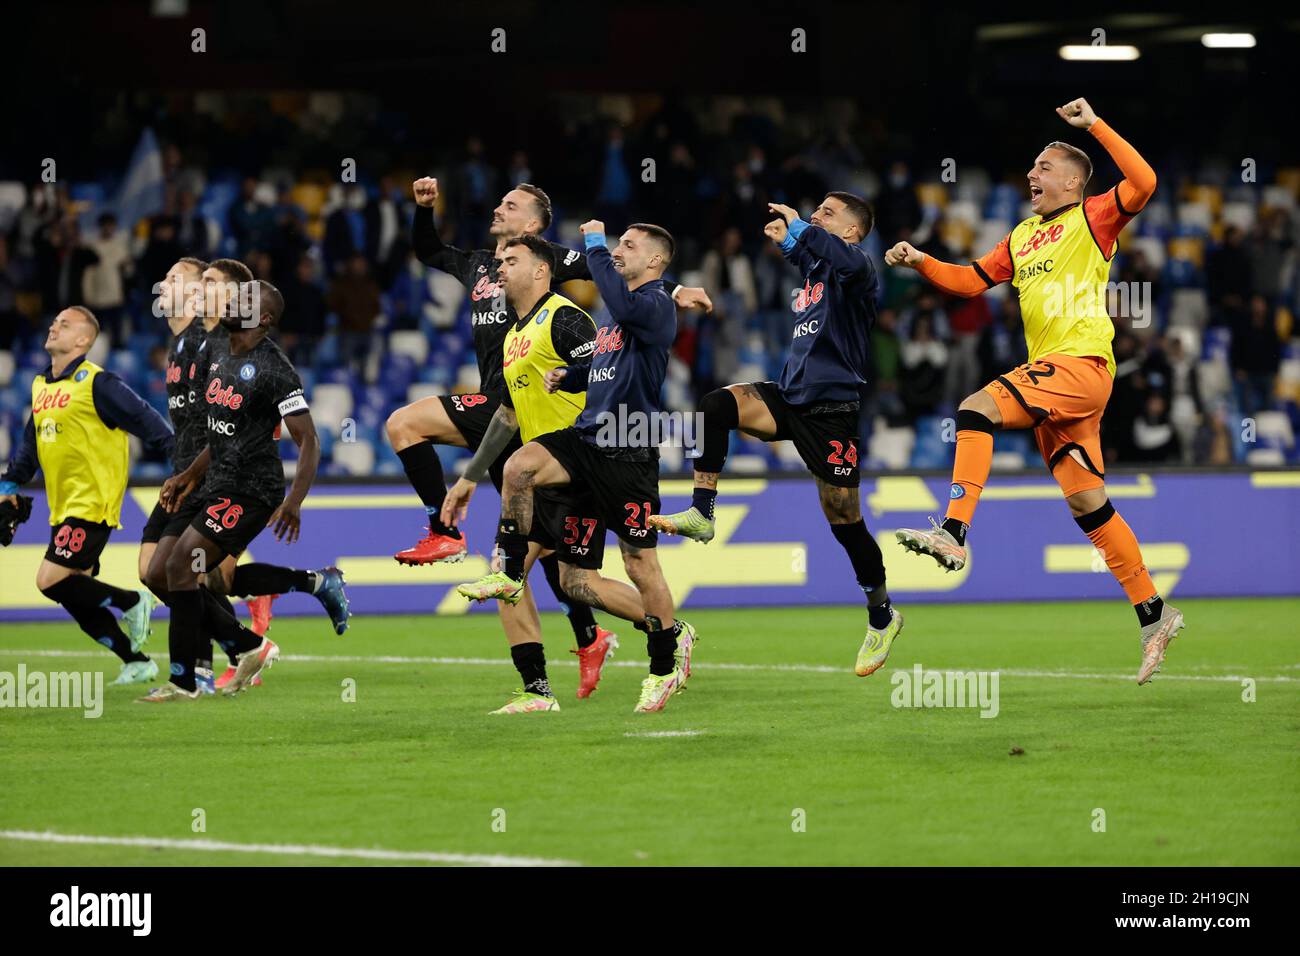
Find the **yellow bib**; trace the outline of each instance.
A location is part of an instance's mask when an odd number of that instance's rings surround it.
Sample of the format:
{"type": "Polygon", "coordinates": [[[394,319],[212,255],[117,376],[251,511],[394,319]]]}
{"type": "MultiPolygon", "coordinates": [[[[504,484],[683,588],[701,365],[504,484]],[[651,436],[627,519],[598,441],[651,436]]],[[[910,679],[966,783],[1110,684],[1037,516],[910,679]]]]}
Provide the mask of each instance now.
{"type": "Polygon", "coordinates": [[[503,373],[517,417],[522,441],[527,442],[537,436],[571,426],[585,406],[585,392],[573,393],[559,391],[547,393],[543,380],[545,372],[568,364],[558,354],[552,342],[551,323],[557,309],[563,306],[578,308],[573,302],[561,295],[552,293],[533,313],[522,329],[512,326],[503,342],[503,373]]]}
{"type": "Polygon", "coordinates": [[[44,375],[37,375],[32,382],[32,404],[38,459],[44,475],[51,525],[56,525],[68,517],[120,527],[120,510],[128,475],[128,436],[124,431],[107,426],[96,412],[93,399],[93,382],[102,369],[89,361],[83,361],[72,375],[56,382],[48,382],[44,375]]]}
{"type": "Polygon", "coordinates": [[[1076,356],[1097,356],[1105,359],[1112,376],[1116,371],[1111,344],[1115,330],[1107,309],[1107,282],[1116,243],[1104,254],[1091,234],[1082,203],[1046,221],[1035,215],[1012,229],[1008,243],[1013,273],[1012,281],[1019,293],[1020,304],[1030,361],[1054,353],[1076,356]]]}

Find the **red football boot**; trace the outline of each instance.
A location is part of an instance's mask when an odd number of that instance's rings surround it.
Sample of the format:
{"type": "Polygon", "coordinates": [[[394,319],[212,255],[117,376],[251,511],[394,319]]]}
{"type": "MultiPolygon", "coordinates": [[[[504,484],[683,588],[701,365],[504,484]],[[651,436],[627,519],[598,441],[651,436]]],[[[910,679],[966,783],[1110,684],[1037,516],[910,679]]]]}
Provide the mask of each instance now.
{"type": "Polygon", "coordinates": [[[580,682],[576,695],[580,700],[589,697],[599,683],[604,665],[613,655],[619,644],[616,634],[604,630],[597,625],[597,637],[594,643],[585,648],[574,649],[570,652],[579,656],[580,682]]]}
{"type": "Polygon", "coordinates": [[[426,528],[426,535],[413,547],[394,554],[395,561],[406,565],[413,566],[435,563],[457,563],[463,561],[467,553],[467,542],[463,535],[459,537],[452,537],[426,528]]]}
{"type": "Polygon", "coordinates": [[[271,604],[280,595],[262,595],[249,598],[246,602],[251,618],[251,631],[259,637],[264,636],[269,627],[272,616],[271,604]]]}

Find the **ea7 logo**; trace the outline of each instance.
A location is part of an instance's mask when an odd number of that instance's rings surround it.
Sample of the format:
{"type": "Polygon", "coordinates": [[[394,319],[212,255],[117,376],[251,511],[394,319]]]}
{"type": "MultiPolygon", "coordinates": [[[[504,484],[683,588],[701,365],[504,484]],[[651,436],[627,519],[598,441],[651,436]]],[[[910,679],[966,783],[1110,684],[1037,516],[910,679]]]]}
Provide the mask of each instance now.
{"type": "Polygon", "coordinates": [[[56,893],[51,898],[50,925],[54,927],[130,927],[134,936],[148,936],[151,931],[151,894],[147,892],[139,893],[81,893],[78,886],[73,885],[69,893],[56,893]]]}

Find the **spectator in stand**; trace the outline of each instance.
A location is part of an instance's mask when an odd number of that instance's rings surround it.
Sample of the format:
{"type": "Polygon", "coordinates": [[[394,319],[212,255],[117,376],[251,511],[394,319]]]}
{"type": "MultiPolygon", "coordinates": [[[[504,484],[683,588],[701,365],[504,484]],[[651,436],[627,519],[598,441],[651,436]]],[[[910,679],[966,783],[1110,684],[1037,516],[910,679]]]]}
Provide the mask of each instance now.
{"type": "Polygon", "coordinates": [[[900,349],[901,373],[900,394],[908,421],[914,423],[920,417],[934,414],[942,400],[948,360],[948,351],[944,343],[937,338],[934,331],[935,319],[931,310],[918,311],[911,324],[911,338],[902,343],[900,349]]]}
{"type": "Polygon", "coordinates": [[[888,248],[900,239],[910,235],[921,225],[923,213],[909,169],[905,162],[897,160],[891,164],[889,172],[875,201],[876,221],[877,230],[884,247],[888,248]]]}
{"type": "Polygon", "coordinates": [[[1228,225],[1225,229],[1223,242],[1209,251],[1206,257],[1206,288],[1210,311],[1210,323],[1216,325],[1230,325],[1243,310],[1250,292],[1251,276],[1251,264],[1245,242],[1245,232],[1236,225],[1228,225]]]}
{"type": "Polygon", "coordinates": [[[1273,311],[1265,294],[1255,293],[1250,298],[1248,315],[1232,332],[1230,359],[1234,381],[1234,388],[1240,412],[1243,416],[1252,418],[1271,406],[1276,378],[1282,357],[1282,344],[1278,335],[1273,311]]]}
{"type": "Polygon", "coordinates": [[[86,269],[95,262],[95,254],[81,243],[80,230],[76,214],[69,209],[47,225],[37,240],[37,267],[40,280],[44,310],[48,312],[56,312],[74,304],[81,304],[83,293],[83,276],[86,269]]]}
{"type": "Polygon", "coordinates": [[[980,334],[992,323],[992,313],[989,297],[981,295],[962,299],[955,299],[948,304],[947,314],[952,335],[949,366],[945,390],[945,402],[955,405],[988,382],[980,379],[981,365],[979,355],[980,334]]]}
{"type": "Polygon", "coordinates": [[[892,308],[884,308],[878,314],[877,321],[870,334],[873,376],[868,385],[870,396],[869,408],[873,416],[877,414],[883,416],[891,427],[897,427],[905,423],[906,413],[899,393],[900,387],[901,347],[897,333],[897,313],[892,308]]]}
{"type": "Polygon", "coordinates": [[[153,286],[160,281],[179,258],[191,254],[180,243],[177,237],[177,221],[171,216],[157,216],[150,221],[148,239],[144,250],[135,266],[136,285],[140,296],[151,307],[155,297],[153,286]]]}
{"type": "Polygon", "coordinates": [[[350,257],[343,273],[331,281],[326,304],[338,318],[342,352],[355,369],[363,368],[368,357],[372,330],[381,314],[380,288],[370,272],[369,264],[364,255],[358,252],[350,257]]]}
{"type": "Polygon", "coordinates": [[[455,172],[455,192],[450,198],[457,203],[457,221],[459,225],[458,246],[470,249],[480,248],[484,246],[494,210],[500,198],[496,171],[485,160],[482,140],[476,135],[471,135],[466,142],[465,157],[455,172]]]}
{"type": "Polygon", "coordinates": [[[347,267],[352,256],[356,254],[364,255],[367,248],[367,212],[368,198],[363,187],[352,183],[343,189],[343,200],[326,218],[322,253],[327,273],[332,276],[341,274],[347,267]]]}
{"type": "Polygon", "coordinates": [[[102,330],[108,332],[113,342],[120,341],[125,309],[125,284],[133,265],[127,238],[119,229],[116,215],[105,212],[98,217],[96,234],[85,241],[85,246],[94,256],[82,275],[80,300],[94,312],[102,330]]]}
{"type": "Polygon", "coordinates": [[[255,177],[249,176],[243,180],[240,199],[229,209],[230,235],[235,239],[241,259],[252,248],[268,248],[272,245],[275,220],[272,209],[257,197],[259,183],[255,177]]]}
{"type": "Polygon", "coordinates": [[[285,301],[285,307],[280,324],[280,343],[298,367],[313,365],[316,348],[325,334],[328,308],[316,275],[316,264],[310,255],[302,254],[292,274],[287,281],[279,286],[285,301]]]}
{"type": "Polygon", "coordinates": [[[1132,459],[1134,453],[1133,442],[1134,424],[1145,405],[1146,384],[1142,369],[1144,358],[1139,340],[1128,330],[1118,329],[1112,344],[1116,365],[1116,369],[1111,396],[1102,420],[1102,438],[1103,456],[1108,464],[1132,459]]]}
{"type": "Polygon", "coordinates": [[[1179,458],[1181,453],[1177,434],[1170,420],[1169,409],[1164,397],[1160,392],[1153,392],[1148,395],[1141,415],[1134,421],[1132,443],[1133,452],[1129,460],[1146,463],[1175,463],[1179,458]]]}
{"type": "Polygon", "coordinates": [[[199,212],[196,195],[188,190],[181,190],[178,194],[178,211],[177,216],[178,226],[177,239],[191,256],[205,260],[212,258],[212,246],[209,235],[207,219],[199,212]]]}
{"type": "Polygon", "coordinates": [[[612,123],[608,131],[600,168],[600,177],[595,201],[596,219],[612,223],[627,223],[633,194],[633,178],[628,168],[624,148],[624,132],[621,126],[612,123]]]}
{"type": "Polygon", "coordinates": [[[506,175],[506,181],[509,188],[513,188],[521,183],[533,181],[533,175],[526,152],[522,150],[517,150],[512,155],[511,162],[506,175]]]}
{"type": "Polygon", "coordinates": [[[1250,291],[1252,295],[1262,296],[1269,305],[1276,305],[1280,299],[1283,273],[1292,257],[1294,241],[1291,235],[1289,213],[1283,209],[1274,209],[1261,215],[1257,222],[1248,246],[1248,253],[1251,269],[1250,291]]]}
{"type": "Polygon", "coordinates": [[[981,331],[977,348],[977,354],[980,364],[979,380],[983,385],[991,382],[1010,369],[1027,362],[1028,354],[1017,298],[1009,297],[1004,306],[981,331]]]}

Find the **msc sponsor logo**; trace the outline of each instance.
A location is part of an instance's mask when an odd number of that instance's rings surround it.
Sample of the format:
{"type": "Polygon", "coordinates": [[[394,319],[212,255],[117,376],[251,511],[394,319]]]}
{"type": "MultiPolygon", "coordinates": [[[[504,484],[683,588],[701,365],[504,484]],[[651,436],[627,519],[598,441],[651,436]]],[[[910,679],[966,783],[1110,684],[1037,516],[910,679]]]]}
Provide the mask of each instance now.
{"type": "Polygon", "coordinates": [[[225,421],[208,416],[208,428],[212,431],[227,437],[233,436],[236,432],[235,422],[225,421]]]}
{"type": "Polygon", "coordinates": [[[1021,282],[1034,276],[1047,274],[1052,271],[1054,264],[1054,260],[1048,259],[1040,262],[1033,263],[1019,268],[1017,274],[1017,282],[1021,282]]]}
{"type": "Polygon", "coordinates": [[[605,382],[614,380],[616,371],[616,366],[610,366],[599,368],[592,368],[589,373],[588,383],[595,382],[605,382]]]}
{"type": "Polygon", "coordinates": [[[819,320],[814,319],[796,324],[793,331],[793,338],[797,338],[806,335],[815,335],[819,328],[820,324],[819,320]]]}

